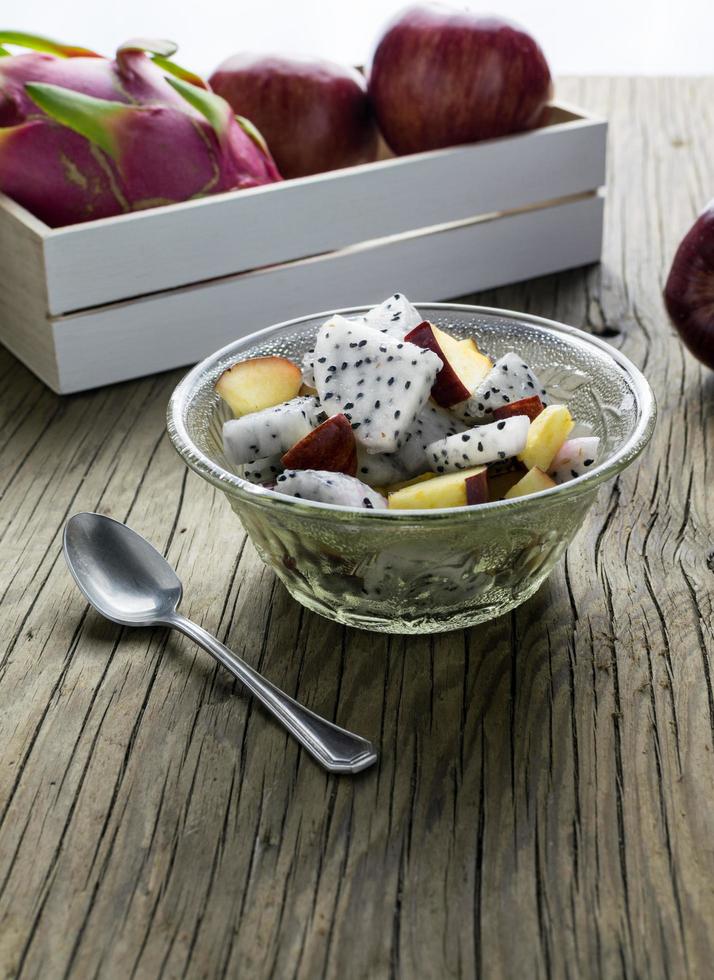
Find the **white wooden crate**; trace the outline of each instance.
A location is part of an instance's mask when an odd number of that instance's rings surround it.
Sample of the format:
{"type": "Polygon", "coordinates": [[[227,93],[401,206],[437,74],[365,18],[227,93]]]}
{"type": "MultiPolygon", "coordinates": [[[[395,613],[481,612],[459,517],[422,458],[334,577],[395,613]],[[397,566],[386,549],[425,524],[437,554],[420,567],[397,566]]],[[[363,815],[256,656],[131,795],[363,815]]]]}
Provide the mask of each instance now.
{"type": "Polygon", "coordinates": [[[417,301],[439,300],[599,260],[601,245],[607,123],[557,103],[546,126],[536,131],[456,148],[396,158],[277,184],[58,229],[50,228],[0,194],[0,340],[57,392],[68,393],[194,362],[230,340],[278,321],[319,310],[378,301],[398,289],[417,301]]]}

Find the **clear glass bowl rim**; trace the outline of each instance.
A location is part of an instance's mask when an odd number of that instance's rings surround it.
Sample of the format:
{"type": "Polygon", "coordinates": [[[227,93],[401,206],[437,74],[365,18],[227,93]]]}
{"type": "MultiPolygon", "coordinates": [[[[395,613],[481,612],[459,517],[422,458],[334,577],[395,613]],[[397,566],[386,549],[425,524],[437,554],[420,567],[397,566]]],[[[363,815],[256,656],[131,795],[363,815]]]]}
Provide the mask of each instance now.
{"type": "Polygon", "coordinates": [[[269,326],[232,342],[205,358],[189,371],[174,390],[167,408],[167,430],[172,444],[187,465],[214,486],[241,499],[247,504],[267,506],[279,513],[285,508],[311,519],[324,518],[354,522],[369,521],[436,523],[462,518],[469,513],[499,510],[505,513],[524,512],[538,506],[547,498],[579,495],[592,490],[624,469],[644,450],[654,430],[657,412],[654,394],[643,374],[627,357],[600,338],[566,324],[534,315],[497,308],[467,304],[430,302],[414,304],[419,310],[492,316],[530,324],[564,335],[571,341],[595,348],[615,362],[627,377],[635,394],[638,413],[637,423],[629,438],[614,454],[587,473],[558,486],[523,497],[464,507],[414,510],[362,510],[290,497],[247,482],[214,462],[191,440],[184,420],[197,386],[205,375],[211,371],[217,362],[234,352],[238,355],[258,343],[268,340],[273,333],[299,327],[308,322],[340,314],[347,317],[366,312],[371,306],[365,305],[314,313],[269,326]]]}

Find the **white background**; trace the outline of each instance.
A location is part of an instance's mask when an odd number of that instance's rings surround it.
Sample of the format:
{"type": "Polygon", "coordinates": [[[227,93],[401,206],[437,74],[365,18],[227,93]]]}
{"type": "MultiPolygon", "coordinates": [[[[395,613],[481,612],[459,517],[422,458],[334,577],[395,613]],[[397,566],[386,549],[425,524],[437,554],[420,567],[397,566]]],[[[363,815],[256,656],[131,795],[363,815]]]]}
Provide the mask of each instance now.
{"type": "MultiPolygon", "coordinates": [[[[168,37],[180,43],[179,62],[206,75],[226,56],[237,50],[276,50],[313,54],[349,63],[364,63],[384,20],[404,5],[403,0],[219,0],[43,0],[26,0],[19,4],[4,4],[3,27],[51,36],[109,53],[122,41],[133,36],[168,37]]],[[[540,42],[555,74],[714,74],[714,0],[514,0],[466,2],[458,5],[519,20],[540,42]]]]}

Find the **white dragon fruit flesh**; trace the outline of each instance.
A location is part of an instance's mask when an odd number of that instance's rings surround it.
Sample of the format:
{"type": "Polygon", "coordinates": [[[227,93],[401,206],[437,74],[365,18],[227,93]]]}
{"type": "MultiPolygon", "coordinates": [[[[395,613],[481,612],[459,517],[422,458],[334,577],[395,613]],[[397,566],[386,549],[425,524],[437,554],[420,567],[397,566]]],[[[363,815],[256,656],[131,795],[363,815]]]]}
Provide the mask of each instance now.
{"type": "Polygon", "coordinates": [[[308,386],[313,388],[315,387],[313,359],[314,355],[314,350],[311,349],[304,354],[302,360],[302,375],[303,383],[308,386]]]}
{"type": "Polygon", "coordinates": [[[439,473],[450,472],[499,461],[517,455],[525,448],[530,421],[527,416],[514,416],[509,418],[488,424],[475,427],[433,443],[427,447],[431,469],[439,473]]]}
{"type": "Polygon", "coordinates": [[[345,474],[319,470],[286,470],[277,477],[275,491],[279,493],[328,504],[333,504],[362,509],[384,509],[388,506],[385,498],[361,481],[345,474]]]}
{"type": "Polygon", "coordinates": [[[396,460],[401,464],[405,472],[405,478],[410,478],[426,471],[430,466],[430,457],[426,449],[433,443],[466,430],[466,425],[446,410],[428,401],[417,417],[406,435],[401,449],[395,455],[396,460]]]}
{"type": "Polygon", "coordinates": [[[370,453],[396,452],[426,401],[442,362],[433,352],[396,339],[355,321],[336,315],[320,328],[315,347],[314,362],[315,384],[323,409],[329,415],[343,413],[351,423],[356,441],[370,453]]]}
{"type": "Polygon", "coordinates": [[[580,476],[596,463],[599,446],[599,438],[595,436],[587,436],[566,440],[552,461],[549,474],[558,484],[580,476]]]}
{"type": "MultiPolygon", "coordinates": [[[[422,322],[424,318],[403,294],[395,293],[381,304],[371,309],[365,314],[354,317],[346,318],[351,321],[363,324],[402,341],[406,333],[422,322]]],[[[305,384],[311,387],[315,387],[313,370],[314,350],[309,350],[303,355],[302,366],[303,380],[305,384]]]]}
{"type": "Polygon", "coordinates": [[[281,454],[279,454],[263,458],[259,458],[251,462],[238,467],[238,475],[249,482],[256,484],[266,484],[273,483],[277,475],[281,473],[283,469],[281,461],[281,454]]]}
{"type": "Polygon", "coordinates": [[[535,374],[517,353],[508,353],[496,361],[492,369],[468,400],[453,406],[452,411],[465,420],[484,418],[492,414],[493,409],[533,395],[538,395],[545,405],[546,392],[535,374]]]}
{"type": "Polygon", "coordinates": [[[386,487],[407,479],[409,475],[400,462],[400,454],[369,454],[360,446],[357,453],[358,462],[357,467],[357,477],[373,487],[386,487]]]}
{"type": "Polygon", "coordinates": [[[284,453],[316,427],[320,411],[316,401],[313,397],[301,396],[276,406],[226,421],[223,427],[223,444],[226,455],[233,464],[247,463],[284,453]]]}
{"type": "Polygon", "coordinates": [[[364,324],[399,340],[403,339],[406,333],[421,323],[424,318],[403,294],[395,293],[381,304],[373,308],[360,319],[364,324]]]}

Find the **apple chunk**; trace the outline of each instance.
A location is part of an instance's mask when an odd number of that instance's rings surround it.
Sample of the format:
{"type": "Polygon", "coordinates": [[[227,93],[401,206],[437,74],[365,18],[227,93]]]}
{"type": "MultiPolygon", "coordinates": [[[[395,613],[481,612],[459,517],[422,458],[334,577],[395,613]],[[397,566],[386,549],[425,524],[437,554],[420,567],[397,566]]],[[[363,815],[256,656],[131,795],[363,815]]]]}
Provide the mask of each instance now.
{"type": "Polygon", "coordinates": [[[535,465],[516,483],[505,493],[504,499],[511,499],[536,493],[556,486],[555,481],[535,465]]]}
{"type": "Polygon", "coordinates": [[[311,431],[284,454],[281,461],[286,469],[305,469],[338,472],[355,477],[357,470],[357,456],[356,443],[351,425],[343,413],[331,417],[311,431]]]}
{"type": "Polygon", "coordinates": [[[224,372],[219,378],[215,386],[217,392],[229,406],[236,418],[268,408],[290,400],[298,394],[302,384],[302,375],[298,366],[286,358],[278,356],[265,356],[238,362],[224,372]]]}
{"type": "Polygon", "coordinates": [[[525,449],[517,456],[528,469],[537,467],[545,472],[549,469],[553,459],[574,426],[574,421],[567,407],[563,405],[554,405],[546,408],[530,423],[525,449]]]}
{"type": "Polygon", "coordinates": [[[392,493],[426,481],[437,477],[436,473],[429,472],[420,474],[408,480],[402,481],[392,484],[387,487],[387,492],[392,493]]]}
{"type": "Polygon", "coordinates": [[[486,466],[483,466],[480,472],[467,476],[465,481],[466,489],[466,502],[469,506],[488,502],[490,497],[489,492],[489,478],[486,466]]]}
{"type": "Polygon", "coordinates": [[[471,502],[484,502],[483,499],[475,500],[476,496],[481,496],[483,492],[481,481],[486,478],[486,465],[455,473],[447,474],[419,482],[389,494],[388,503],[390,509],[426,509],[445,508],[465,506],[471,502]],[[468,482],[472,480],[471,486],[472,501],[469,500],[468,482]]]}
{"type": "Polygon", "coordinates": [[[493,367],[491,360],[480,352],[473,340],[460,341],[425,320],[406,335],[404,340],[418,346],[431,350],[439,356],[443,363],[432,389],[432,396],[439,405],[447,408],[469,398],[472,393],[493,367]]]}
{"type": "Polygon", "coordinates": [[[499,420],[505,419],[517,415],[527,415],[532,421],[543,411],[544,407],[542,402],[538,395],[533,395],[498,407],[492,410],[494,419],[499,420]]]}

